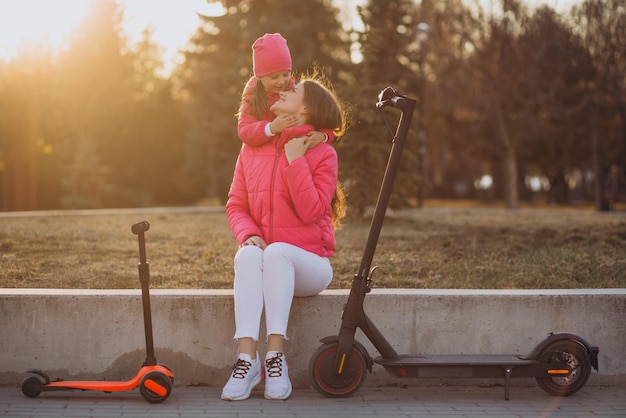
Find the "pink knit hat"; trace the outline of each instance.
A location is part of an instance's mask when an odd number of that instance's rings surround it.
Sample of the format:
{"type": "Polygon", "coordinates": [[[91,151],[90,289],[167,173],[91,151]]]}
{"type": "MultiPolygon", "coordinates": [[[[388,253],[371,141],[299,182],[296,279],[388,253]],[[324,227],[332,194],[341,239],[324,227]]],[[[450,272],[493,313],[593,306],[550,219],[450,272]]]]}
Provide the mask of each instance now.
{"type": "Polygon", "coordinates": [[[278,33],[266,34],[256,40],[252,46],[253,52],[253,72],[256,77],[263,77],[275,72],[284,71],[291,71],[292,63],[289,48],[288,50],[287,41],[278,33]]]}

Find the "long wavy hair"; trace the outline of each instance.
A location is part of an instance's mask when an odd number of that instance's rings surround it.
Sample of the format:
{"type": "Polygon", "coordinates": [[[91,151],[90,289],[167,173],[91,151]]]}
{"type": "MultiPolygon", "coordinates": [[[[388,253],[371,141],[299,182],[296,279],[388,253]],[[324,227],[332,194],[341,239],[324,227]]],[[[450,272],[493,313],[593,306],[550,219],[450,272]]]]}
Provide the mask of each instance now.
{"type": "MultiPolygon", "coordinates": [[[[312,125],[316,130],[331,129],[337,137],[341,136],[345,133],[347,124],[344,109],[329,83],[323,79],[311,77],[307,77],[300,81],[304,89],[303,100],[303,104],[309,111],[307,120],[307,124],[312,125]]],[[[346,215],[347,209],[345,195],[341,184],[338,180],[336,187],[335,193],[332,200],[332,219],[335,229],[340,229],[342,220],[346,215]]]]}

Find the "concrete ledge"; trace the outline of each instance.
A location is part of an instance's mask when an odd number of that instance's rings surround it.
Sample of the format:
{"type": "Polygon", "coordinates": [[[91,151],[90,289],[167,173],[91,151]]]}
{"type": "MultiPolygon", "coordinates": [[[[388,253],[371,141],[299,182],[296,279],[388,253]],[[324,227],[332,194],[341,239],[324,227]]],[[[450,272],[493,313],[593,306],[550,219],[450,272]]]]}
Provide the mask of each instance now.
{"type": "MultiPolygon", "coordinates": [[[[590,383],[626,385],[626,289],[540,290],[443,290],[375,289],[367,296],[365,310],[373,321],[400,354],[442,354],[463,353],[526,354],[550,332],[571,332],[600,347],[600,373],[593,372],[590,383]]],[[[140,290],[0,289],[0,384],[19,385],[28,368],[40,368],[55,378],[71,379],[126,380],[136,373],[145,357],[145,344],[140,290]]],[[[156,358],[174,369],[177,385],[223,385],[235,359],[233,298],[231,290],[151,290],[156,358]]],[[[328,290],[315,297],[296,299],[293,304],[286,350],[290,364],[290,374],[296,387],[308,386],[308,363],[321,338],[337,334],[342,306],[347,301],[348,290],[328,290]]],[[[374,373],[366,379],[366,386],[399,381],[389,377],[383,368],[374,364],[374,373]]],[[[356,338],[364,344],[373,358],[379,354],[359,331],[356,338]]],[[[439,383],[430,379],[427,384],[439,383]]]]}

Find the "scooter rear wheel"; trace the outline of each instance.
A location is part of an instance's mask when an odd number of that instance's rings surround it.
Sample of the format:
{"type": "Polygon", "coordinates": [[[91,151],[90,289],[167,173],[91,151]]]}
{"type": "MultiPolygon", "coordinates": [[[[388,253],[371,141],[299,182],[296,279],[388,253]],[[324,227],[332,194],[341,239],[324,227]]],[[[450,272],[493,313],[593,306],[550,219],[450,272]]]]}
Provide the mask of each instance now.
{"type": "Polygon", "coordinates": [[[33,376],[29,376],[23,380],[21,387],[22,393],[26,396],[30,398],[34,398],[38,396],[42,392],[39,390],[33,388],[44,384],[38,377],[33,376]]]}
{"type": "Polygon", "coordinates": [[[367,374],[368,365],[365,357],[357,347],[353,348],[352,352],[347,358],[343,367],[343,371],[341,375],[337,375],[334,371],[334,360],[337,349],[337,342],[326,343],[319,347],[313,355],[310,364],[311,381],[314,388],[327,397],[347,397],[357,391],[364,382],[367,374]]]}
{"type": "Polygon", "coordinates": [[[145,400],[151,403],[158,403],[162,402],[168,398],[172,389],[172,380],[165,374],[158,371],[151,371],[142,378],[139,386],[140,392],[145,400]]]}
{"type": "Polygon", "coordinates": [[[539,356],[539,362],[554,365],[562,365],[569,366],[572,370],[569,376],[559,377],[537,377],[536,380],[539,386],[545,391],[551,395],[556,396],[568,396],[580,390],[586,383],[591,373],[592,366],[590,360],[590,354],[584,346],[577,342],[572,340],[559,340],[549,345],[543,350],[539,356]]]}

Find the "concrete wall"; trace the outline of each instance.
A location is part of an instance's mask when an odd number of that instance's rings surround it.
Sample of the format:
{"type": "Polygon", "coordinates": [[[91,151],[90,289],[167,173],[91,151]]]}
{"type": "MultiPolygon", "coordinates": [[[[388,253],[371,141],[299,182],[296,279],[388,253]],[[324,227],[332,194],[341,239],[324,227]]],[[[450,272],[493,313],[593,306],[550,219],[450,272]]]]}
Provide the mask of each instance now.
{"type": "MultiPolygon", "coordinates": [[[[626,384],[626,289],[546,290],[432,290],[376,289],[366,299],[366,312],[400,354],[442,354],[463,353],[526,354],[551,331],[565,331],[579,335],[600,348],[600,373],[593,372],[590,384],[626,384]]],[[[29,368],[39,368],[49,373],[51,378],[125,380],[134,376],[146,356],[140,290],[90,290],[0,289],[0,384],[19,385],[29,368]]],[[[175,385],[224,385],[235,358],[234,325],[232,292],[223,290],[152,290],[152,307],[156,358],[175,370],[175,385]]],[[[293,305],[286,351],[294,386],[301,387],[308,385],[308,363],[321,338],[337,334],[342,306],[347,299],[347,290],[329,290],[316,297],[296,299],[293,305]]],[[[374,373],[366,379],[366,386],[396,382],[381,366],[374,365],[374,373]]],[[[359,331],[357,337],[374,357],[379,355],[359,331]]],[[[440,382],[426,379],[426,385],[440,382]]],[[[531,385],[533,379],[520,379],[531,385]]]]}

